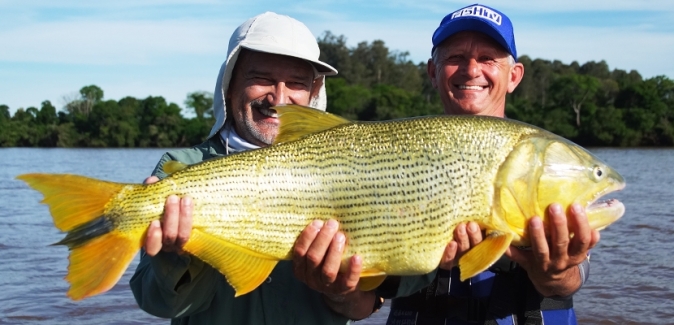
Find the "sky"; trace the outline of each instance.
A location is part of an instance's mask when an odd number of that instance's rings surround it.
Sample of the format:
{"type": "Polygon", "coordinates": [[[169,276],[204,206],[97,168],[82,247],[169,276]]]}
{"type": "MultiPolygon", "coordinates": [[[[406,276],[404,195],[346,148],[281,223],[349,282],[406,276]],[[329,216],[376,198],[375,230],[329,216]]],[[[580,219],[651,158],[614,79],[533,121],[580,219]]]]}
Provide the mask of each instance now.
{"type": "MultiPolygon", "coordinates": [[[[426,62],[430,55],[432,33],[444,16],[474,2],[421,0],[373,0],[363,1],[341,0],[286,1],[164,0],[0,0],[0,104],[8,105],[12,114],[19,108],[38,107],[47,99],[58,108],[78,96],[79,88],[93,84],[104,90],[104,99],[118,100],[127,96],[142,98],[160,96],[182,107],[188,93],[198,91],[213,92],[218,71],[226,56],[228,41],[234,29],[249,18],[266,11],[288,15],[306,24],[317,38],[326,31],[345,36],[350,48],[364,41],[383,40],[390,50],[407,53],[414,63],[426,62]]],[[[674,80],[674,0],[492,0],[482,3],[504,12],[513,21],[518,55],[527,55],[533,59],[558,60],[566,64],[605,60],[610,69],[637,70],[645,79],[663,75],[674,80]]]]}

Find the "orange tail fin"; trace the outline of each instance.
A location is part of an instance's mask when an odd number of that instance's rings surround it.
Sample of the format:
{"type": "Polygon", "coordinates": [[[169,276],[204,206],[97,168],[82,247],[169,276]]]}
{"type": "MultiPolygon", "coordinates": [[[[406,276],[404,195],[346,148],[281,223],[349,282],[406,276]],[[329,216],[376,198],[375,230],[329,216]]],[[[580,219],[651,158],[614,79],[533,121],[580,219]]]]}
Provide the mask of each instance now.
{"type": "Polygon", "coordinates": [[[105,215],[106,204],[126,185],[117,183],[107,182],[81,176],[65,174],[24,174],[16,177],[44,195],[43,203],[48,205],[55,225],[58,229],[68,232],[65,238],[55,245],[67,245],[71,251],[69,258],[70,262],[66,279],[71,285],[67,295],[76,301],[107,291],[116,284],[142,245],[142,234],[120,232],[116,227],[114,220],[105,215]]]}

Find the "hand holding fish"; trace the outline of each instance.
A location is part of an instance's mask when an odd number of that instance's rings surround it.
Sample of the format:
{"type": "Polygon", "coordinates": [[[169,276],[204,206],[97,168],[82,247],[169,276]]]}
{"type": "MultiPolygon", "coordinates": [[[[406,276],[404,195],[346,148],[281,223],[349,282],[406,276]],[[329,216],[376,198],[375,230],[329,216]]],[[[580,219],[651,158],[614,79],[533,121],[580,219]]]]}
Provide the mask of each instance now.
{"type": "Polygon", "coordinates": [[[481,242],[483,238],[481,229],[477,223],[471,221],[467,223],[462,223],[457,225],[453,233],[453,239],[446,247],[439,267],[443,269],[449,270],[457,265],[459,258],[471,248],[481,242]]]}
{"type": "MultiPolygon", "coordinates": [[[[192,213],[194,205],[191,198],[188,196],[181,198],[175,195],[172,195],[167,198],[161,222],[157,219],[151,223],[147,231],[145,246],[146,253],[151,256],[155,256],[159,251],[183,253],[182,247],[189,239],[192,227],[192,213]]],[[[149,184],[155,183],[160,180],[155,176],[150,176],[143,182],[149,184]]]]}
{"type": "Polygon", "coordinates": [[[362,268],[362,260],[360,256],[354,254],[349,260],[348,267],[344,272],[340,271],[346,240],[345,234],[339,231],[339,223],[335,220],[331,219],[326,222],[315,220],[304,229],[298,238],[293,249],[293,265],[295,276],[312,289],[322,293],[326,302],[332,309],[353,319],[361,319],[370,315],[374,301],[374,292],[365,292],[358,289],[358,284],[362,268]]]}
{"type": "Polygon", "coordinates": [[[528,226],[531,245],[531,250],[521,250],[514,247],[509,247],[505,254],[526,270],[530,279],[539,293],[545,296],[559,296],[564,297],[573,294],[581,285],[580,273],[577,267],[588,257],[588,251],[596,245],[599,240],[599,232],[591,228],[584,210],[579,204],[572,204],[569,210],[568,220],[560,204],[551,204],[548,208],[548,221],[547,238],[545,228],[540,218],[535,217],[530,220],[528,226]],[[574,235],[570,239],[570,234],[574,235]]]}

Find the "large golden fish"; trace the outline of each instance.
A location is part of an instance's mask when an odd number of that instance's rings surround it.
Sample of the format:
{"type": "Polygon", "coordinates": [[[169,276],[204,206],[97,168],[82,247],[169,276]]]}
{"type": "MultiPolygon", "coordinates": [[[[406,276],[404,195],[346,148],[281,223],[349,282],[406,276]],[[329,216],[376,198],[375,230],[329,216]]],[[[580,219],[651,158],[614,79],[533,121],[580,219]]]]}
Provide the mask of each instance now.
{"type": "Polygon", "coordinates": [[[193,230],[184,250],[212,265],[224,274],[238,296],[252,291],[266,279],[279,260],[290,259],[294,242],[303,229],[314,219],[337,219],[348,240],[344,260],[356,253],[362,257],[361,289],[373,289],[388,275],[426,274],[436,268],[457,224],[475,220],[486,232],[486,238],[460,259],[461,278],[466,279],[486,269],[498,259],[511,244],[527,245],[526,222],[534,215],[545,217],[545,208],[554,201],[566,206],[576,202],[585,205],[592,229],[602,229],[622,216],[625,207],[619,202],[595,203],[599,197],[625,187],[624,180],[618,173],[584,149],[560,137],[538,128],[511,120],[486,117],[452,116],[425,117],[379,122],[351,122],[335,115],[292,105],[278,108],[280,127],[276,145],[185,166],[173,161],[165,169],[174,172],[167,178],[150,185],[112,183],[75,175],[25,174],[18,177],[43,194],[57,228],[68,233],[59,243],[71,248],[67,280],[71,285],[68,295],[77,300],[107,291],[117,282],[141,246],[148,225],[162,216],[166,197],[172,194],[192,196],[194,203],[193,230]]]}

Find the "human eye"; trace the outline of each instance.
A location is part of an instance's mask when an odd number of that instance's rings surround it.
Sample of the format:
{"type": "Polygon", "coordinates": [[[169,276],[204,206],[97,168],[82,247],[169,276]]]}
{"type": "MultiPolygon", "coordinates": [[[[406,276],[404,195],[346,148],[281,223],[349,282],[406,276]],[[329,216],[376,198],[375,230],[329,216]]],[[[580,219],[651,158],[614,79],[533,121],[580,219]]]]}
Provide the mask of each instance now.
{"type": "Polygon", "coordinates": [[[301,80],[291,80],[286,83],[289,88],[294,89],[307,89],[309,88],[311,83],[307,81],[301,80]]]}
{"type": "Polygon", "coordinates": [[[463,58],[463,56],[459,54],[449,54],[446,59],[448,61],[454,62],[459,61],[463,58]]]}
{"type": "Polygon", "coordinates": [[[260,75],[255,75],[250,78],[255,84],[264,85],[269,85],[274,83],[272,79],[268,77],[260,75]]]}
{"type": "Polygon", "coordinates": [[[488,55],[484,55],[479,57],[479,61],[484,62],[494,62],[496,61],[495,57],[488,55]]]}

